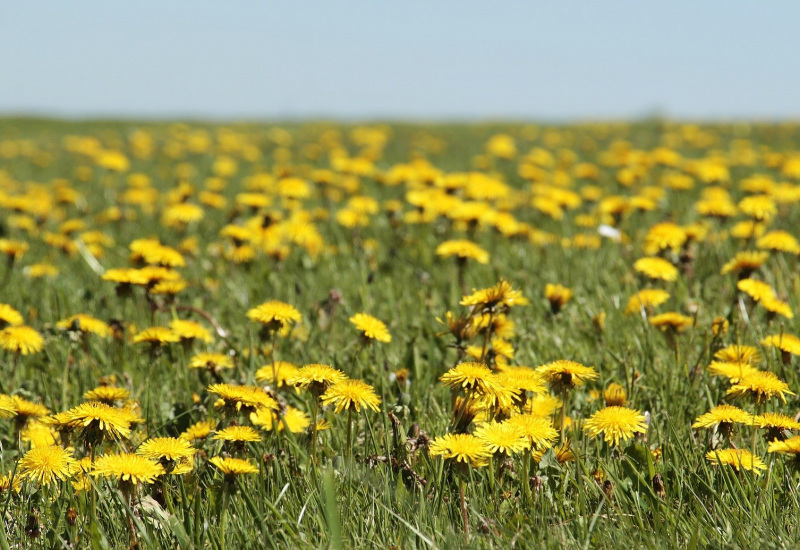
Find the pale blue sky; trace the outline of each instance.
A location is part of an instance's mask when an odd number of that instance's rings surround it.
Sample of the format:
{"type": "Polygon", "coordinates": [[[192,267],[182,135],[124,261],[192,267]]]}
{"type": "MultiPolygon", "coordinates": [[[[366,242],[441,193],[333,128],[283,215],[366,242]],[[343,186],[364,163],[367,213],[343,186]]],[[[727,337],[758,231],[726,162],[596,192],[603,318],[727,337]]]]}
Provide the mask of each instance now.
{"type": "Polygon", "coordinates": [[[683,118],[800,118],[800,1],[612,1],[536,2],[403,0],[387,1],[154,1],[5,0],[0,3],[0,111],[63,115],[247,118],[366,118],[461,119],[512,118],[539,119],[638,117],[656,113],[683,118]]]}

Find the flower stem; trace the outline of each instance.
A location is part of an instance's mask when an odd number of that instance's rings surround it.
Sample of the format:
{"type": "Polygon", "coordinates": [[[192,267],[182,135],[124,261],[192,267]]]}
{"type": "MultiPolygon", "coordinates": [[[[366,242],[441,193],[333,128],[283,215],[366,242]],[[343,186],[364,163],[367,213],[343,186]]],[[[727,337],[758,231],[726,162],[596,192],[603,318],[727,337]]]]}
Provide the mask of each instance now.
{"type": "Polygon", "coordinates": [[[459,490],[461,510],[462,514],[462,518],[464,530],[466,541],[468,544],[470,536],[469,531],[469,527],[466,503],[465,498],[465,483],[463,479],[459,479],[459,490]]]}

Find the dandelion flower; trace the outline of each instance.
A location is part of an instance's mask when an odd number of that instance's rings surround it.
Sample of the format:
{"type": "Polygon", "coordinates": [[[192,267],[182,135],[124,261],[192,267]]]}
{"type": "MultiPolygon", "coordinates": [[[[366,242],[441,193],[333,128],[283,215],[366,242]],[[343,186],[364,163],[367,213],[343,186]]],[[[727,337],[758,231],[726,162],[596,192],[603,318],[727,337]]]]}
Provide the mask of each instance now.
{"type": "Polygon", "coordinates": [[[724,362],[737,363],[745,363],[750,365],[754,365],[763,361],[763,357],[758,349],[752,346],[734,344],[719,350],[715,353],[714,358],[724,362]]]}
{"type": "Polygon", "coordinates": [[[373,387],[360,380],[343,380],[330,386],[321,397],[322,406],[331,404],[335,406],[335,413],[339,413],[346,409],[348,410],[353,409],[357,412],[360,412],[361,408],[369,408],[376,412],[380,411],[380,397],[375,394],[373,387]]]}
{"type": "Polygon", "coordinates": [[[670,281],[675,281],[678,277],[678,269],[668,261],[659,257],[645,257],[637,260],[634,264],[634,269],[638,272],[643,274],[651,279],[670,281]]]}
{"type": "Polygon", "coordinates": [[[212,341],[211,333],[204,327],[200,324],[193,321],[176,319],[171,321],[169,327],[181,340],[199,340],[208,343],[212,341]]]}
{"type": "Polygon", "coordinates": [[[572,360],[558,360],[541,366],[536,369],[555,389],[570,389],[583,384],[587,380],[595,380],[599,375],[593,366],[585,366],[572,360]]]}
{"type": "Polygon", "coordinates": [[[213,420],[204,420],[191,425],[183,432],[179,436],[179,438],[188,441],[194,441],[207,438],[209,435],[215,431],[217,423],[213,420]]]}
{"type": "Polygon", "coordinates": [[[179,342],[180,337],[176,334],[168,327],[154,326],[145,329],[135,335],[133,339],[133,344],[143,343],[147,343],[153,346],[163,345],[163,344],[179,342]]]}
{"type": "Polygon", "coordinates": [[[73,468],[77,464],[71,453],[59,446],[52,445],[50,446],[35,447],[29,451],[20,459],[18,467],[18,474],[21,478],[36,482],[40,485],[48,485],[56,481],[62,481],[71,477],[73,468]]]}
{"type": "Polygon", "coordinates": [[[603,396],[606,407],[617,406],[624,406],[627,400],[627,393],[624,387],[616,383],[610,383],[604,391],[603,396]]]}
{"type": "Polygon", "coordinates": [[[633,437],[635,433],[644,433],[647,429],[644,415],[636,410],[618,406],[614,406],[601,409],[584,422],[584,431],[593,437],[597,437],[602,434],[606,442],[616,445],[633,437]]]}
{"type": "Polygon", "coordinates": [[[299,371],[298,367],[291,363],[286,361],[276,361],[274,365],[270,364],[262,367],[256,371],[255,376],[256,380],[261,383],[276,383],[276,381],[273,376],[277,378],[277,387],[282,387],[288,385],[290,380],[296,377],[299,371]]]}
{"type": "Polygon", "coordinates": [[[127,389],[111,386],[100,386],[86,392],[83,397],[89,401],[98,401],[110,405],[116,402],[126,400],[130,397],[130,393],[127,389]]]}
{"type": "Polygon", "coordinates": [[[776,297],[774,291],[770,285],[758,280],[747,278],[737,282],[737,288],[749,296],[753,301],[757,302],[776,297]]]}
{"type": "Polygon", "coordinates": [[[766,297],[759,303],[771,314],[775,314],[780,315],[791,320],[794,316],[789,304],[780,300],[775,297],[766,297]]]}
{"type": "Polygon", "coordinates": [[[687,328],[693,325],[693,318],[674,312],[667,312],[649,318],[649,323],[655,327],[662,331],[667,331],[675,333],[684,331],[687,328]]]}
{"type": "Polygon", "coordinates": [[[157,478],[165,473],[163,466],[157,461],[136,454],[126,453],[120,453],[101,456],[95,460],[91,475],[118,479],[122,483],[134,486],[140,484],[152,484],[157,478]]]}
{"type": "Polygon", "coordinates": [[[754,373],[760,372],[758,369],[745,362],[739,363],[740,362],[714,361],[706,368],[710,374],[727,378],[732,384],[736,384],[744,377],[754,373]]]}
{"type": "Polygon", "coordinates": [[[9,305],[4,303],[0,303],[0,326],[6,325],[15,326],[22,325],[25,321],[19,312],[9,305]]]}
{"type": "Polygon", "coordinates": [[[547,283],[545,287],[545,298],[549,301],[552,313],[555,314],[559,313],[560,311],[573,296],[573,291],[565,286],[558,284],[547,283]]]}
{"type": "Polygon", "coordinates": [[[0,418],[9,418],[13,417],[17,415],[17,407],[14,399],[10,396],[4,394],[0,394],[0,418]]]}
{"type": "Polygon", "coordinates": [[[269,301],[247,311],[247,317],[252,320],[261,323],[270,330],[279,330],[290,324],[301,321],[302,317],[299,311],[293,306],[283,302],[277,301],[269,301]]]}
{"type": "Polygon", "coordinates": [[[135,453],[158,462],[159,462],[167,473],[176,474],[188,473],[186,469],[189,465],[193,466],[193,462],[192,458],[197,451],[189,443],[186,439],[167,437],[156,437],[148,440],[141,444],[135,453]]]}
{"type": "Polygon", "coordinates": [[[271,431],[277,426],[278,431],[282,431],[286,429],[293,433],[300,433],[306,430],[311,424],[311,418],[304,412],[288,405],[285,411],[279,418],[277,412],[263,409],[250,414],[250,421],[255,425],[266,431],[271,431]]]}
{"type": "Polygon", "coordinates": [[[489,253],[478,245],[470,241],[461,239],[463,240],[450,240],[440,243],[436,249],[436,256],[449,257],[455,256],[460,260],[472,259],[481,264],[487,264],[489,260],[489,253]]]}
{"type": "Polygon", "coordinates": [[[738,252],[735,257],[725,264],[721,270],[721,274],[724,275],[735,272],[739,273],[740,278],[746,278],[765,263],[769,256],[769,252],[763,251],[752,252],[750,251],[738,252]]]}
{"type": "Polygon", "coordinates": [[[495,286],[475,291],[470,295],[462,297],[460,304],[464,306],[476,308],[478,310],[486,312],[503,312],[512,307],[528,305],[529,301],[522,296],[522,292],[518,290],[514,290],[511,283],[502,279],[495,286]]]}
{"type": "Polygon", "coordinates": [[[643,289],[631,296],[626,305],[625,312],[627,315],[638,313],[643,309],[647,309],[659,306],[668,300],[670,295],[667,291],[660,289],[643,289]]]}
{"type": "Polygon", "coordinates": [[[207,389],[208,392],[218,395],[222,401],[221,406],[228,407],[234,409],[238,412],[244,410],[248,412],[252,412],[260,408],[267,408],[274,409],[278,406],[276,401],[259,387],[249,386],[239,386],[228,384],[212,384],[207,389]]]}
{"type": "Polygon", "coordinates": [[[328,365],[318,364],[308,364],[300,368],[295,376],[289,380],[289,383],[298,387],[309,391],[315,395],[320,395],[330,386],[347,379],[347,377],[343,372],[328,365]]]}
{"type": "Polygon", "coordinates": [[[474,436],[485,442],[493,454],[517,454],[529,448],[531,443],[529,437],[528,439],[517,424],[506,421],[499,422],[491,421],[479,425],[475,430],[474,436]]]}
{"type": "Polygon", "coordinates": [[[219,430],[214,434],[213,439],[238,443],[260,441],[261,438],[258,432],[250,426],[230,426],[219,430]]]}
{"type": "Polygon", "coordinates": [[[753,416],[740,408],[731,405],[723,404],[715,407],[706,413],[698,417],[692,425],[692,429],[705,428],[710,428],[721,425],[727,425],[729,429],[733,424],[753,425],[753,416]]]}
{"type": "Polygon", "coordinates": [[[194,369],[205,369],[210,371],[219,372],[228,369],[233,369],[234,365],[232,357],[223,353],[207,352],[203,352],[192,356],[188,363],[188,367],[194,369]]]}
{"type": "Polygon", "coordinates": [[[81,429],[93,442],[106,436],[115,439],[127,438],[131,435],[130,419],[123,410],[112,407],[104,403],[94,401],[81,404],[63,413],[63,426],[75,429],[81,429]]]}
{"type": "Polygon", "coordinates": [[[768,450],[769,453],[793,454],[796,458],[800,457],[800,436],[794,436],[784,440],[775,440],[769,443],[768,450]]]}
{"type": "Polygon", "coordinates": [[[743,469],[749,471],[753,471],[757,473],[761,470],[765,470],[767,467],[759,457],[754,457],[750,451],[739,449],[718,449],[706,453],[706,459],[713,464],[718,465],[728,465],[733,467],[737,470],[743,469]]]}
{"type": "Polygon", "coordinates": [[[234,458],[225,458],[217,456],[210,459],[209,462],[227,476],[234,477],[240,475],[258,473],[258,467],[247,460],[234,458]]]}
{"type": "Polygon", "coordinates": [[[18,354],[25,355],[36,353],[42,350],[44,346],[44,340],[40,334],[34,329],[25,325],[20,325],[16,326],[10,326],[0,330],[0,346],[7,351],[18,354]]]}
{"type": "Polygon", "coordinates": [[[757,240],[756,245],[759,249],[786,252],[792,254],[800,254],[800,244],[796,238],[788,232],[779,230],[767,232],[757,240]]]}
{"type": "Polygon", "coordinates": [[[480,467],[488,464],[488,459],[492,457],[492,452],[486,442],[470,434],[448,434],[434,439],[429,446],[429,454],[432,456],[440,456],[445,459],[450,459],[458,463],[468,464],[474,467],[480,467]]]}
{"type": "Polygon", "coordinates": [[[550,419],[532,414],[518,414],[505,421],[517,427],[528,440],[531,445],[539,449],[547,448],[551,446],[553,441],[558,437],[558,433],[554,428],[550,419]]]}
{"type": "Polygon", "coordinates": [[[772,372],[759,371],[745,376],[736,384],[727,390],[727,394],[736,397],[750,397],[759,405],[765,401],[776,397],[786,402],[786,395],[796,395],[789,390],[787,384],[781,380],[772,372]]]}
{"type": "Polygon", "coordinates": [[[769,441],[776,439],[784,439],[784,431],[795,430],[800,429],[800,423],[793,418],[781,413],[770,412],[766,412],[754,417],[753,424],[759,428],[768,430],[767,439],[769,441]]]}
{"type": "Polygon", "coordinates": [[[85,314],[76,314],[60,321],[55,325],[59,328],[66,330],[79,331],[83,333],[94,334],[102,338],[106,338],[111,335],[112,331],[108,324],[101,320],[85,314]]]}
{"type": "Polygon", "coordinates": [[[352,324],[355,325],[356,329],[361,332],[366,339],[373,339],[382,342],[387,343],[391,342],[391,336],[385,324],[378,319],[370,315],[363,313],[357,313],[349,319],[352,324]]]}

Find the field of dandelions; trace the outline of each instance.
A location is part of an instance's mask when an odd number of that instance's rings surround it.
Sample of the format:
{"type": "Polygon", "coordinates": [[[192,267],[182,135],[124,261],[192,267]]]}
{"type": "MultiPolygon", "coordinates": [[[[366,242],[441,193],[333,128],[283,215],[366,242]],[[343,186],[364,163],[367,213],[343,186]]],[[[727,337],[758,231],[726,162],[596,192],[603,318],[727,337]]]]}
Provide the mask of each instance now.
{"type": "Polygon", "coordinates": [[[656,122],[573,125],[352,126],[316,123],[294,125],[74,122],[3,119],[0,130],[0,548],[325,548],[602,547],[705,548],[756,546],[795,548],[800,541],[798,381],[800,281],[800,124],[700,125],[656,122]]]}

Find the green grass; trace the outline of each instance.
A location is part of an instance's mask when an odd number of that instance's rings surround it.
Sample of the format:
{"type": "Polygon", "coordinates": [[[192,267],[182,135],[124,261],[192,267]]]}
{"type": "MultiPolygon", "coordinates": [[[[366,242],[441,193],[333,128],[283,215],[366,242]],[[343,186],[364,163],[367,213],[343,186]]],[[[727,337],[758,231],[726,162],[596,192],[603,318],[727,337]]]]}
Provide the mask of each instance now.
{"type": "MultiPolygon", "coordinates": [[[[761,435],[754,445],[769,468],[759,476],[707,463],[711,433],[691,430],[692,420],[726,398],[727,383],[704,372],[716,348],[735,343],[757,346],[766,334],[799,332],[796,319],[767,319],[764,310],[749,303],[744,317],[736,300],[736,275],[720,276],[721,265],[754,243],[729,237],[694,245],[693,274],[662,284],[672,296],[658,311],[696,311],[697,325],[679,336],[679,360],[665,338],[640,316],[623,314],[628,297],[648,283],[632,270],[648,228],[665,219],[684,224],[699,220],[692,206],[705,184],[698,182],[692,191],[669,191],[653,212],[631,212],[617,226],[630,238],[623,244],[604,239],[598,249],[563,248],[559,239],[597,230],[575,226],[575,215],[594,212],[588,201],[558,222],[529,207],[529,197],[513,211],[515,218],[559,237],[555,243],[544,247],[482,227],[468,233],[444,217],[428,224],[393,226],[384,213],[374,214],[366,228],[346,229],[333,217],[347,199],[327,204],[315,193],[304,208],[330,207],[331,217],[315,223],[330,249],[314,259],[298,246],[280,263],[262,254],[249,266],[229,263],[208,249],[223,225],[246,218],[232,211],[233,200],[251,173],[276,170],[268,125],[230,126],[264,154],[258,162],[243,161],[223,192],[229,205],[220,211],[205,207],[205,220],[182,231],[158,224],[175,165],[185,161],[197,169],[190,183],[201,191],[213,164],[211,153],[168,156],[163,152],[176,127],[160,123],[0,121],[0,198],[18,195],[38,182],[52,195],[54,178],[67,178],[86,201],[61,205],[42,219],[35,234],[13,227],[11,212],[0,203],[0,236],[27,241],[31,248],[20,261],[0,269],[0,301],[16,308],[45,338],[44,351],[15,360],[8,352],[2,358],[0,391],[43,403],[55,413],[77,405],[102,376],[115,375],[140,403],[146,422],[135,430],[131,442],[108,444],[101,450],[132,449],[147,437],[177,435],[190,424],[216,414],[205,388],[211,380],[185,367],[192,350],[170,345],[154,356],[133,343],[89,337],[86,349],[54,323],[76,312],[125,321],[139,328],[166,324],[177,315],[211,326],[201,317],[175,309],[152,312],[140,289],[129,299],[120,299],[80,253],[69,257],[42,241],[63,219],[79,218],[115,239],[99,262],[104,269],[127,266],[130,241],[152,235],[174,248],[187,236],[197,236],[201,250],[180,271],[189,284],[174,303],[207,311],[229,335],[208,348],[235,352],[238,367],[224,378],[231,383],[254,383],[254,371],[270,359],[258,355],[259,331],[244,315],[249,308],[271,299],[286,301],[301,310],[304,337],[279,338],[276,358],[297,364],[328,363],[373,385],[383,401],[381,412],[356,415],[353,463],[343,460],[347,414],[323,413],[333,427],[321,434],[318,467],[309,462],[309,434],[267,433],[245,453],[261,470],[228,486],[204,457],[220,454],[220,442],[204,441],[193,474],[168,477],[163,508],[158,483],[139,490],[132,509],[137,540],[145,548],[325,547],[436,548],[467,547],[645,547],[650,548],[795,547],[799,539],[798,473],[783,455],[768,455],[761,435]],[[534,366],[564,358],[595,366],[601,378],[573,392],[569,410],[576,461],[560,465],[551,452],[532,468],[536,479],[529,498],[523,489],[522,458],[514,456],[499,485],[491,485],[487,468],[469,470],[465,488],[471,539],[465,540],[456,475],[448,464],[408,444],[415,425],[432,439],[450,430],[450,392],[437,379],[457,361],[451,338],[436,320],[449,310],[463,313],[454,262],[435,257],[436,245],[449,238],[470,238],[490,252],[490,264],[466,266],[467,287],[488,287],[505,277],[532,302],[510,311],[516,327],[514,364],[534,366]],[[95,214],[119,199],[126,177],[95,167],[87,183],[74,179],[76,166],[92,166],[92,160],[66,152],[61,143],[65,135],[96,135],[106,147],[123,146],[132,129],[142,127],[153,135],[157,147],[151,158],[132,158],[130,172],[147,173],[162,193],[152,214],[132,206],[136,219],[100,225],[95,214]],[[615,449],[587,437],[578,426],[602,405],[588,394],[612,382],[626,386],[631,407],[650,412],[648,433],[615,449]],[[348,317],[365,311],[386,322],[393,342],[363,346],[348,317]],[[576,295],[558,316],[550,315],[543,287],[552,281],[571,287],[576,295]],[[45,260],[61,270],[56,278],[31,280],[23,268],[45,260]],[[343,299],[326,326],[321,321],[321,308],[334,288],[343,299]],[[713,340],[710,321],[718,315],[731,319],[729,333],[713,340]],[[389,377],[399,368],[410,369],[410,385],[401,387],[389,377]],[[608,315],[602,332],[594,328],[591,317],[602,311],[608,315]],[[655,473],[663,479],[664,495],[652,488],[655,473]],[[654,462],[648,450],[661,448],[662,458],[654,462]],[[602,470],[606,486],[594,479],[602,470]],[[686,376],[697,364],[698,376],[686,376]]],[[[124,547],[130,542],[126,506],[115,484],[98,477],[95,481],[96,514],[91,513],[91,492],[76,494],[68,481],[44,490],[27,481],[20,492],[0,492],[4,531],[0,531],[0,547],[124,547]],[[40,536],[25,535],[33,517],[40,536]],[[76,511],[74,526],[66,518],[70,508],[76,511]]],[[[626,139],[637,149],[652,150],[673,127],[651,121],[634,125],[547,127],[534,137],[518,125],[391,126],[391,136],[376,166],[382,171],[419,153],[420,135],[434,136],[447,145],[443,151],[425,153],[432,164],[447,172],[468,171],[490,136],[501,131],[516,136],[519,151],[572,149],[578,162],[597,162],[616,140],[626,139]]],[[[800,129],[793,126],[704,126],[717,140],[705,148],[683,143],[676,149],[687,158],[704,158],[714,149],[729,151],[732,140],[745,138],[772,151],[794,151],[800,144],[800,129]]],[[[797,311],[800,287],[797,258],[775,252],[759,274],[797,311]]],[[[327,156],[304,158],[304,147],[335,125],[289,124],[293,172],[328,166],[327,156]]],[[[602,166],[598,182],[573,180],[574,191],[589,183],[601,186],[605,194],[634,195],[645,186],[657,186],[666,168],[653,165],[631,189],[616,183],[616,168],[602,166]]],[[[12,419],[0,420],[0,472],[13,472],[28,443],[20,442],[12,419]]],[[[734,201],[744,196],[738,183],[752,173],[787,180],[760,158],[754,166],[730,166],[734,201]]],[[[764,349],[764,368],[780,375],[794,392],[800,390],[796,365],[783,366],[773,349],[764,349]]],[[[389,187],[363,176],[359,193],[383,200],[404,198],[406,186],[389,187]]],[[[518,174],[518,160],[494,159],[492,167],[516,190],[531,190],[518,174]]],[[[796,231],[800,219],[796,203],[782,204],[769,229],[796,231]]],[[[311,413],[310,395],[281,390],[289,404],[311,413]]],[[[765,408],[794,416],[799,409],[794,395],[784,404],[774,399],[765,408]]],[[[753,429],[741,426],[733,439],[740,448],[751,449],[753,429]]],[[[710,236],[732,228],[734,221],[710,221],[710,236]]],[[[342,126],[342,144],[352,155],[359,151],[342,126]]],[[[220,128],[197,124],[213,134],[220,128]]]]}

